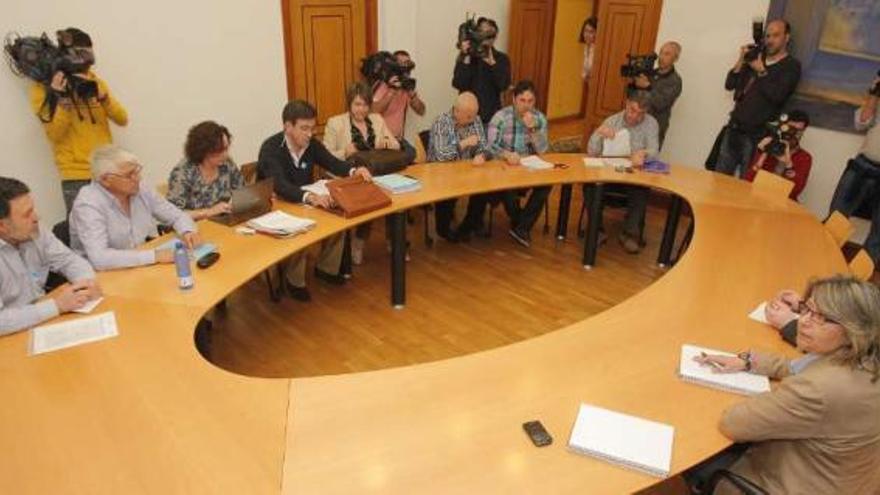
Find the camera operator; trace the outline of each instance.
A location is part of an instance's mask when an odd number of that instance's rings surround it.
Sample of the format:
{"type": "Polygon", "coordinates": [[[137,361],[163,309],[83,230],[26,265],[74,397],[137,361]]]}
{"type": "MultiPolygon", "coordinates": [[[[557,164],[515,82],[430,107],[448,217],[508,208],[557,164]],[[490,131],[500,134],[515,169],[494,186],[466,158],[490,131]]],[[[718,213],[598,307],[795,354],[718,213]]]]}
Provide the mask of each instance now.
{"type": "Polygon", "coordinates": [[[681,45],[673,40],[662,45],[659,53],[657,69],[651,75],[641,74],[632,81],[633,87],[650,92],[648,114],[652,116],[657,120],[659,127],[659,140],[661,149],[663,144],[668,127],[672,108],[682,91],[682,79],[675,69],[674,65],[681,53],[681,45]]]}
{"type": "Polygon", "coordinates": [[[497,23],[491,19],[480,17],[477,22],[478,36],[482,40],[481,47],[472,47],[470,40],[463,40],[460,44],[460,53],[456,61],[452,86],[460,92],[472,92],[478,97],[480,119],[486,126],[497,111],[501,109],[501,94],[509,88],[511,81],[511,74],[509,58],[506,54],[495,49],[494,45],[498,32],[497,23]],[[476,56],[475,52],[484,53],[482,57],[476,56]]]}
{"type": "Polygon", "coordinates": [[[859,154],[849,161],[838,183],[832,199],[829,212],[838,211],[849,218],[866,201],[872,201],[871,229],[864,244],[865,248],[876,264],[880,261],[880,128],[877,113],[880,96],[880,71],[874,80],[873,84],[861,107],[856,110],[854,123],[857,130],[867,130],[866,137],[859,154]]]}
{"type": "Polygon", "coordinates": [[[54,157],[62,179],[62,189],[66,210],[68,214],[79,189],[89,183],[91,178],[90,155],[94,149],[112,142],[109,120],[121,126],[127,125],[128,119],[126,110],[111,94],[107,84],[90,69],[95,60],[91,39],[88,34],[76,28],[69,28],[58,33],[61,48],[75,53],[84,60],[90,61],[81,72],[71,74],[71,77],[93,82],[97,89],[96,94],[86,96],[73,94],[71,81],[62,71],[55,72],[48,89],[44,84],[35,83],[30,90],[30,100],[33,111],[40,119],[53,149],[54,157]]]}
{"type": "MultiPolygon", "coordinates": [[[[405,151],[411,156],[411,160],[415,159],[416,152],[414,147],[404,138],[407,108],[411,108],[418,116],[425,116],[426,106],[419,96],[415,89],[407,89],[402,87],[399,76],[392,76],[388,82],[378,81],[373,88],[372,112],[382,115],[388,128],[401,145],[401,149],[405,151]]],[[[408,52],[399,49],[393,54],[399,66],[407,69],[406,76],[410,76],[411,71],[415,66],[408,52]]]]}
{"type": "Polygon", "coordinates": [[[769,135],[762,139],[757,146],[758,150],[745,173],[743,178],[749,182],[753,181],[758,171],[762,169],[781,176],[795,184],[789,196],[791,200],[797,201],[799,195],[806,185],[812,165],[812,157],[810,153],[800,147],[800,141],[805,130],[809,125],[809,117],[804,111],[794,110],[787,115],[788,119],[784,124],[787,128],[776,146],[774,146],[775,136],[769,135]]]}
{"type": "Polygon", "coordinates": [[[734,91],[735,106],[731,112],[729,121],[716,138],[716,144],[706,163],[707,168],[729,175],[743,175],[758,142],[764,135],[765,125],[779,115],[785,103],[793,93],[800,79],[801,63],[788,53],[787,46],[790,40],[790,25],[785,20],[773,20],[767,26],[763,46],[748,45],[742,46],[737,62],[727,75],[724,87],[729,91],[734,91]]]}

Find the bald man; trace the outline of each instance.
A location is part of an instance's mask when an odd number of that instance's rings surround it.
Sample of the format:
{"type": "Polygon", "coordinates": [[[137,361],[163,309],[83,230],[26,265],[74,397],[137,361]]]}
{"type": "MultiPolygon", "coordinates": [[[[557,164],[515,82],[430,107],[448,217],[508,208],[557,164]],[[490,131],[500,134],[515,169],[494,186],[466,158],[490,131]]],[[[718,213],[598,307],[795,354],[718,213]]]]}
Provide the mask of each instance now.
{"type": "Polygon", "coordinates": [[[637,88],[650,92],[648,114],[652,116],[657,120],[659,127],[659,142],[662,147],[669,124],[672,108],[682,91],[682,79],[676,71],[674,66],[681,54],[681,45],[673,40],[663,44],[658,54],[657,69],[653,75],[649,76],[642,74],[633,81],[637,88]]]}
{"type": "MultiPolygon", "coordinates": [[[[492,157],[487,149],[486,134],[479,113],[479,104],[476,96],[470,92],[463,92],[457,96],[452,108],[438,116],[431,127],[427,156],[428,162],[445,162],[463,160],[470,160],[477,165],[492,157]]],[[[456,200],[452,199],[435,203],[436,230],[439,236],[451,242],[456,241],[452,231],[452,223],[456,200]]]]}
{"type": "Polygon", "coordinates": [[[790,40],[790,26],[785,20],[773,20],[765,28],[765,49],[752,60],[746,60],[752,45],[743,45],[736,63],[726,76],[725,89],[734,92],[735,105],[730,114],[730,121],[721,131],[706,163],[707,168],[729,175],[743,176],[759,142],[766,135],[766,124],[778,117],[787,101],[794,92],[801,76],[801,63],[786,51],[790,40]]]}

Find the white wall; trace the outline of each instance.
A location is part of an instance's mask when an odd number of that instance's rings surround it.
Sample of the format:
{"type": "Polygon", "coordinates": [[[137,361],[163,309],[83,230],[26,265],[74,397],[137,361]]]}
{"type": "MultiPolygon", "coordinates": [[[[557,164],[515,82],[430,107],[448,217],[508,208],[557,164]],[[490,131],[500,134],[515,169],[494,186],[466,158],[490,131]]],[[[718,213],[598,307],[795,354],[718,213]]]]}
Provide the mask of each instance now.
{"type": "Polygon", "coordinates": [[[408,138],[413,142],[418,131],[429,128],[435,117],[450,108],[457,91],[452,88],[451,83],[457,50],[455,46],[458,26],[464,21],[466,12],[476,12],[478,17],[483,16],[495,19],[499,26],[499,34],[495,47],[506,52],[508,36],[509,0],[482,0],[478,2],[459,0],[434,1],[430,0],[379,0],[379,49],[392,51],[400,49],[407,50],[417,64],[413,75],[417,80],[417,90],[427,107],[426,115],[420,118],[412,112],[408,114],[406,132],[408,138]]]}
{"type": "MultiPolygon", "coordinates": [[[[749,41],[751,17],[767,15],[768,0],[740,0],[733,2],[690,0],[668,0],[663,3],[657,46],[668,40],[678,40],[683,46],[683,54],[676,67],[684,80],[684,90],[673,110],[673,116],[663,152],[664,158],[672,162],[701,168],[716,136],[733,105],[732,94],[724,91],[723,84],[725,75],[736,59],[738,47],[749,41]]],[[[813,127],[806,131],[802,145],[813,154],[813,166],[808,183],[800,198],[801,202],[820,218],[824,218],[838,179],[848,159],[857,153],[863,139],[861,136],[813,127]]]]}
{"type": "MultiPolygon", "coordinates": [[[[128,128],[113,128],[115,141],[139,155],[145,165],[146,180],[156,183],[166,180],[169,170],[180,158],[187,128],[199,121],[212,118],[229,127],[234,136],[232,156],[240,162],[255,160],[261,140],[281,128],[280,113],[286,99],[284,57],[280,5],[277,1],[235,2],[157,0],[145,3],[119,2],[108,0],[48,0],[38,3],[6,0],[0,18],[0,35],[12,30],[28,35],[73,26],[80,27],[92,36],[96,49],[96,72],[108,81],[111,89],[129,111],[130,121],[128,128]]],[[[6,67],[0,67],[0,147],[3,151],[0,173],[26,181],[35,193],[38,208],[48,225],[62,218],[64,213],[58,177],[48,142],[38,121],[31,113],[27,99],[28,81],[14,77],[6,67]]]]}

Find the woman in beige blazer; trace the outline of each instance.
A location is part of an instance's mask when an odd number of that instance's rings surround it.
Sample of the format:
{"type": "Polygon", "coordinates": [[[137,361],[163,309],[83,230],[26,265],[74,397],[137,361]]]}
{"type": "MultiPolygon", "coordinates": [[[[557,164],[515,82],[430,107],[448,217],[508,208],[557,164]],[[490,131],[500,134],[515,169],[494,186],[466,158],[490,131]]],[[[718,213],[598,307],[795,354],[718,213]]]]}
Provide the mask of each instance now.
{"type": "MultiPolygon", "coordinates": [[[[331,117],[326,123],[323,140],[325,147],[338,158],[344,160],[349,158],[357,152],[377,149],[387,149],[400,150],[400,144],[390,131],[381,115],[374,113],[369,113],[372,100],[372,92],[367,84],[355,81],[346,91],[346,101],[348,112],[331,117]]],[[[360,265],[363,259],[363,248],[371,230],[369,222],[358,227],[351,243],[352,263],[360,265]]]]}
{"type": "MultiPolygon", "coordinates": [[[[757,352],[744,352],[737,357],[709,356],[699,360],[728,372],[749,371],[782,380],[774,390],[754,397],[730,407],[722,416],[720,431],[736,443],[750,442],[750,446],[730,467],[731,471],[752,481],[769,493],[810,494],[880,494],[880,337],[880,290],[872,284],[847,276],[835,276],[810,283],[803,300],[793,305],[798,314],[797,345],[806,355],[794,360],[757,352]]],[[[715,493],[739,493],[726,482],[721,483],[715,493]]]]}

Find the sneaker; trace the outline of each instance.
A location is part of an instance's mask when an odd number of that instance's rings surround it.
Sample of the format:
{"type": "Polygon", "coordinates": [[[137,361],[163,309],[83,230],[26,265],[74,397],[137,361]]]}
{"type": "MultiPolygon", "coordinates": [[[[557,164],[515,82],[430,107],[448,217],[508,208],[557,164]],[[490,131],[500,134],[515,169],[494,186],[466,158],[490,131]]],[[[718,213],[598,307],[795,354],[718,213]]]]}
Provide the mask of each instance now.
{"type": "Polygon", "coordinates": [[[641,250],[641,246],[637,239],[627,234],[622,233],[618,235],[618,240],[626,252],[630,254],[638,254],[641,250]]]}
{"type": "Polygon", "coordinates": [[[316,267],[314,270],[315,277],[333,285],[341,285],[345,284],[346,280],[344,276],[339,274],[332,274],[325,272],[321,270],[316,267]]]}
{"type": "Polygon", "coordinates": [[[508,233],[513,240],[522,246],[526,248],[530,248],[530,236],[528,232],[513,228],[508,231],[508,233]]]}
{"type": "Polygon", "coordinates": [[[362,264],[363,260],[363,253],[364,249],[365,241],[354,236],[351,240],[351,258],[352,264],[358,266],[362,264]]]}
{"type": "Polygon", "coordinates": [[[285,286],[287,293],[289,297],[297,301],[304,302],[309,302],[311,298],[309,290],[305,287],[298,287],[293,285],[289,281],[285,280],[285,286]]]}

